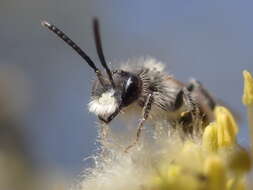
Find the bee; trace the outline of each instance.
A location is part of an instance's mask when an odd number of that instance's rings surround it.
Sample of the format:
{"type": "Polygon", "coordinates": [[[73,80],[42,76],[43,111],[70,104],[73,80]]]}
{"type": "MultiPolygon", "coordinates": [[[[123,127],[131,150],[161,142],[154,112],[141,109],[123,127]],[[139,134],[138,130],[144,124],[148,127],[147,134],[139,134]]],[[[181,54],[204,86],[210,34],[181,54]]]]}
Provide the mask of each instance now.
{"type": "Polygon", "coordinates": [[[98,19],[93,19],[93,28],[96,50],[102,66],[104,69],[104,73],[100,70],[86,53],[62,31],[55,26],[45,21],[42,22],[42,25],[54,33],[76,51],[86,62],[96,75],[96,79],[92,87],[91,100],[88,105],[89,111],[95,113],[101,122],[108,124],[123,111],[126,113],[131,110],[142,108],[142,113],[137,128],[136,138],[133,144],[129,145],[126,149],[126,152],[138,142],[145,122],[149,120],[156,121],[167,120],[173,127],[179,122],[187,134],[193,131],[195,121],[201,121],[203,127],[213,120],[213,112],[216,102],[205,88],[197,80],[192,80],[187,84],[181,82],[165,72],[162,64],[153,59],[145,59],[137,61],[132,61],[129,67],[125,65],[121,68],[113,70],[109,68],[104,55],[101,40],[98,19]]]}

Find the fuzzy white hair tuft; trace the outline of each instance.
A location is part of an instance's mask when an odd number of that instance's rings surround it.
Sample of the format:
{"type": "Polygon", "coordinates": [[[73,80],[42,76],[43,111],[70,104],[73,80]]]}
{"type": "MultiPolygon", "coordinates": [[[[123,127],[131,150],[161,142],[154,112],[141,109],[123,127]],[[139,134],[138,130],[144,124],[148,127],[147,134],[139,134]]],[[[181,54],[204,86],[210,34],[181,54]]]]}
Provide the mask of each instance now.
{"type": "Polygon", "coordinates": [[[151,70],[155,70],[160,72],[164,71],[165,67],[165,65],[161,62],[155,59],[156,58],[148,57],[140,57],[142,58],[131,59],[126,62],[122,63],[120,68],[123,70],[127,71],[131,71],[130,72],[136,69],[137,68],[143,67],[151,70]]]}
{"type": "Polygon", "coordinates": [[[165,65],[161,62],[160,62],[153,58],[148,58],[150,59],[146,59],[143,63],[143,66],[152,70],[155,70],[160,72],[164,71],[165,67],[165,65]]]}
{"type": "Polygon", "coordinates": [[[114,90],[110,90],[106,92],[105,92],[99,97],[95,98],[88,104],[89,108],[89,111],[94,113],[98,115],[108,115],[114,113],[118,107],[117,101],[115,97],[114,96],[115,91],[114,90]]]}

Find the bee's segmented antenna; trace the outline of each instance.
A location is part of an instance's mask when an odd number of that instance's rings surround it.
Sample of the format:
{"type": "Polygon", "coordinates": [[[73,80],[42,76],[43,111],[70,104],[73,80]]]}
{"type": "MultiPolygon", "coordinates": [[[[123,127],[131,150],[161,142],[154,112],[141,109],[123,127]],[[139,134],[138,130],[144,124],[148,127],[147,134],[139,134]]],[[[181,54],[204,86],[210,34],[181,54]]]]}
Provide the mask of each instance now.
{"type": "Polygon", "coordinates": [[[95,18],[93,21],[93,27],[95,43],[98,56],[102,65],[105,69],[108,76],[111,84],[114,89],[115,87],[115,85],[113,79],[112,74],[105,60],[104,53],[103,54],[102,44],[100,36],[99,24],[98,19],[95,18]]]}
{"type": "Polygon", "coordinates": [[[60,38],[64,41],[78,53],[88,64],[95,72],[99,80],[102,85],[103,87],[104,85],[103,78],[101,72],[96,66],[95,64],[85,52],[74,42],[62,31],[55,26],[51,24],[46,21],[42,21],[41,24],[43,26],[47,28],[54,33],[60,38]]]}

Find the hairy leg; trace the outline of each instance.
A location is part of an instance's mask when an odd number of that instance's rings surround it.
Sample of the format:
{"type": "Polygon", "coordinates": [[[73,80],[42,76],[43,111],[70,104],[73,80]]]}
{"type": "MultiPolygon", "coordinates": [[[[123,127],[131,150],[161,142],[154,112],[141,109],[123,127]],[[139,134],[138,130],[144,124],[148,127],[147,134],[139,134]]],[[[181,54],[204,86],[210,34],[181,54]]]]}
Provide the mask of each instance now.
{"type": "Polygon", "coordinates": [[[144,126],[144,122],[147,120],[149,113],[150,112],[153,100],[152,94],[149,94],[145,102],[145,104],[143,108],[142,118],[139,123],[138,126],[137,130],[136,137],[135,141],[125,149],[126,154],[132,147],[133,147],[138,143],[140,138],[141,132],[144,126]]]}

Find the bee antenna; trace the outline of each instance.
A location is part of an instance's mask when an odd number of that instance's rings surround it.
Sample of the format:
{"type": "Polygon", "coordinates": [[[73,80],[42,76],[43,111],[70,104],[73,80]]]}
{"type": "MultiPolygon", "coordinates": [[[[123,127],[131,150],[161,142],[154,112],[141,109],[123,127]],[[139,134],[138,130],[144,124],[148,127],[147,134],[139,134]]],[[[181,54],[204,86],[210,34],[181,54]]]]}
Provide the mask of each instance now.
{"type": "Polygon", "coordinates": [[[43,26],[47,28],[54,33],[61,39],[65,42],[77,52],[88,64],[94,71],[96,74],[99,80],[103,87],[104,85],[103,80],[101,72],[96,66],[95,64],[85,52],[74,42],[62,31],[55,26],[46,21],[42,21],[41,24],[43,26]]]}
{"type": "Polygon", "coordinates": [[[103,52],[101,39],[100,35],[99,22],[97,18],[94,18],[93,23],[93,28],[95,43],[98,56],[102,65],[105,69],[108,76],[111,84],[113,88],[115,88],[115,84],[113,80],[112,74],[105,60],[104,54],[103,52]]]}

